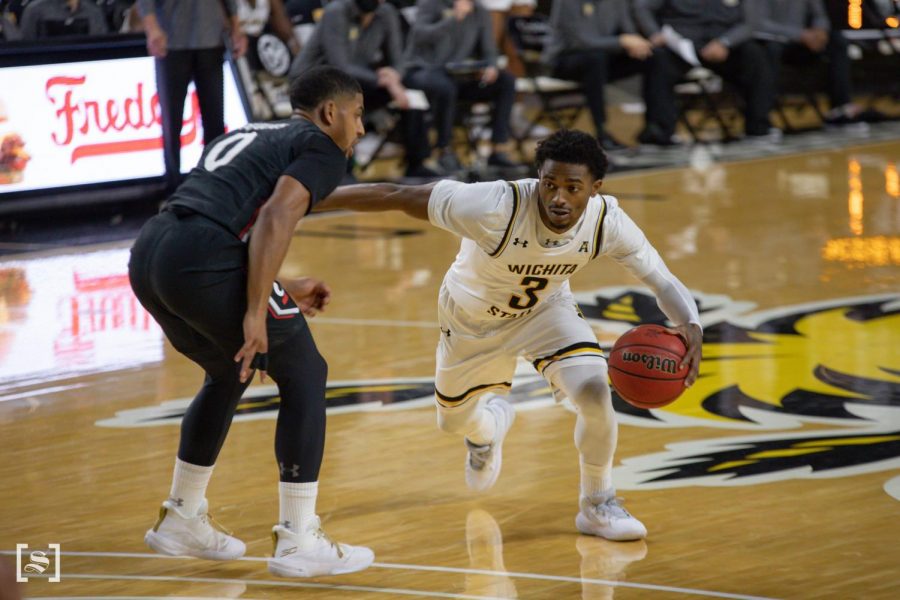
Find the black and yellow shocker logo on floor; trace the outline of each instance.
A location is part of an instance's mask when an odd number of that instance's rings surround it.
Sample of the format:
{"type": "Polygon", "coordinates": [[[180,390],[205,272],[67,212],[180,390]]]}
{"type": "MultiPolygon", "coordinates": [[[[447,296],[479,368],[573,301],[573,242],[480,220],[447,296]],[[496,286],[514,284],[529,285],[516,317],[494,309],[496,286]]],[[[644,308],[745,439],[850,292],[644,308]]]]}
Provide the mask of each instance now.
{"type": "MultiPolygon", "coordinates": [[[[736,308],[726,297],[696,295],[704,330],[703,360],[698,381],[673,404],[654,411],[636,409],[614,397],[614,403],[621,422],[639,426],[666,427],[700,426],[750,431],[795,430],[774,435],[686,442],[668,447],[667,452],[639,457],[625,457],[615,476],[623,489],[691,485],[734,485],[800,477],[832,477],[855,472],[869,472],[900,467],[900,335],[900,295],[887,295],[829,301],[746,314],[746,304],[736,308]],[[796,429],[812,422],[845,429],[797,435],[796,429]]],[[[577,295],[584,316],[594,321],[599,329],[610,328],[620,333],[640,323],[667,324],[652,295],[644,290],[617,288],[577,295]]]]}
{"type": "MultiPolygon", "coordinates": [[[[668,414],[677,415],[677,426],[684,426],[687,418],[695,421],[694,425],[753,429],[792,428],[805,421],[822,418],[850,424],[861,424],[871,419],[871,410],[880,411],[882,407],[900,410],[900,296],[884,296],[799,306],[742,316],[729,311],[722,300],[710,305],[697,298],[704,327],[703,356],[699,380],[675,403],[658,411],[631,411],[632,416],[666,422],[668,414]],[[724,318],[708,319],[710,313],[724,318]]],[[[649,292],[633,291],[603,296],[593,291],[593,302],[578,298],[584,317],[598,321],[601,328],[618,325],[620,333],[640,323],[668,324],[649,292]]]]}
{"type": "Polygon", "coordinates": [[[895,430],[852,433],[845,430],[802,434],[786,434],[693,441],[668,445],[666,452],[624,459],[622,466],[616,468],[614,476],[619,487],[635,489],[678,487],[692,485],[736,486],[799,478],[832,478],[879,470],[888,470],[900,467],[900,428],[895,430]]]}

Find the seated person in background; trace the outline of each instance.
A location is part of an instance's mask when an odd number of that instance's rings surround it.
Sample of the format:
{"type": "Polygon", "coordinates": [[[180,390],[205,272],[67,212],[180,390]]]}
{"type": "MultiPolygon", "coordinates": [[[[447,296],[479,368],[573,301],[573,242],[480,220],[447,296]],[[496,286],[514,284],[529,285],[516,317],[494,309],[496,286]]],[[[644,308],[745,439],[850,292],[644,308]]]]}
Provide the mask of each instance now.
{"type": "MultiPolygon", "coordinates": [[[[315,31],[291,66],[291,78],[296,77],[317,65],[328,65],[341,69],[355,78],[362,87],[366,111],[392,103],[400,109],[407,109],[410,103],[398,69],[402,58],[402,44],[399,13],[393,6],[380,0],[334,0],[327,5],[315,31]]],[[[410,177],[431,177],[437,174],[423,166],[423,161],[431,155],[422,110],[403,110],[407,167],[406,175],[410,177]]]]}
{"type": "Polygon", "coordinates": [[[50,37],[73,36],[83,35],[88,36],[108,34],[108,28],[104,13],[95,3],[88,0],[34,0],[26,5],[22,14],[20,31],[23,39],[31,40],[50,37]]]}
{"type": "Polygon", "coordinates": [[[876,116],[874,111],[863,111],[862,107],[852,102],[851,65],[847,50],[848,43],[839,30],[833,30],[822,0],[760,0],[761,15],[757,27],[757,35],[763,39],[770,59],[775,81],[778,82],[782,64],[808,66],[822,60],[828,64],[828,92],[831,109],[825,116],[826,122],[832,124],[844,124],[876,116]]]}
{"type": "Polygon", "coordinates": [[[12,22],[18,25],[21,22],[22,16],[25,6],[35,0],[0,0],[0,12],[11,18],[12,22]]]}
{"type": "Polygon", "coordinates": [[[291,24],[286,12],[283,0],[237,0],[236,4],[238,17],[244,32],[249,38],[248,42],[251,48],[256,45],[256,40],[262,35],[267,25],[278,38],[287,45],[293,55],[299,54],[300,45],[294,36],[291,24]]]}
{"type": "Polygon", "coordinates": [[[472,0],[419,0],[416,20],[412,27],[406,50],[407,73],[403,81],[409,87],[424,90],[431,106],[437,132],[438,163],[447,172],[459,171],[461,167],[451,145],[458,96],[475,101],[489,101],[493,103],[491,143],[494,147],[487,164],[499,167],[516,167],[503,150],[510,137],[510,117],[515,97],[515,76],[496,66],[498,56],[489,14],[482,6],[472,0]],[[475,72],[463,75],[466,62],[471,65],[475,72]]]}
{"type": "MultiPolygon", "coordinates": [[[[653,46],[648,40],[637,34],[627,0],[557,0],[553,3],[550,21],[553,34],[544,48],[542,61],[552,69],[555,77],[580,82],[594,122],[597,138],[606,151],[622,149],[624,145],[612,137],[605,129],[606,117],[604,88],[608,81],[619,79],[638,73],[646,73],[648,68],[660,55],[661,51],[654,52],[653,46]]],[[[644,100],[647,107],[646,115],[649,119],[660,111],[655,106],[658,98],[648,94],[644,85],[644,100]]]]}
{"type": "Polygon", "coordinates": [[[321,17],[325,4],[324,0],[285,0],[284,4],[286,13],[294,29],[295,36],[302,46],[308,39],[311,30],[321,17]]]}
{"type": "Polygon", "coordinates": [[[109,33],[122,32],[123,28],[126,28],[125,21],[129,18],[131,10],[135,3],[135,0],[86,0],[98,5],[104,13],[107,23],[109,33]]]}
{"type": "Polygon", "coordinates": [[[657,114],[648,114],[646,127],[639,137],[641,143],[667,145],[671,144],[678,116],[678,110],[674,87],[690,68],[702,65],[737,85],[745,103],[744,115],[746,136],[764,137],[777,132],[771,128],[769,114],[774,96],[774,81],[768,59],[762,46],[752,40],[758,0],[634,0],[634,16],[641,31],[655,45],[663,50],[646,76],[647,94],[658,98],[657,114]],[[669,25],[676,35],[691,41],[700,65],[688,63],[669,48],[662,28],[669,25]]]}
{"type": "Polygon", "coordinates": [[[11,41],[17,41],[21,39],[21,34],[16,26],[13,15],[0,11],[0,42],[11,41]]]}

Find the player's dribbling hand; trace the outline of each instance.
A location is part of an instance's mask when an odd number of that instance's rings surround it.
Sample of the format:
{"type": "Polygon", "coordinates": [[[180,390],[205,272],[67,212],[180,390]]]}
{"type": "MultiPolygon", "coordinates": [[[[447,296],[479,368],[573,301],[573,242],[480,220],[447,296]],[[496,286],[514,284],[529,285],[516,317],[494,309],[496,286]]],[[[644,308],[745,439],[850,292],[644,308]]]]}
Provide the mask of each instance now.
{"type": "Polygon", "coordinates": [[[685,379],[685,387],[691,387],[698,377],[699,371],[699,367],[702,356],[702,330],[700,326],[694,323],[689,323],[684,325],[680,325],[673,328],[667,328],[670,332],[681,337],[685,343],[687,350],[680,368],[686,365],[691,369],[685,379]]]}
{"type": "MultiPolygon", "coordinates": [[[[249,312],[245,316],[243,322],[244,344],[233,359],[241,364],[239,379],[242,383],[247,382],[252,377],[254,369],[251,365],[258,354],[265,355],[267,351],[266,312],[259,315],[249,312]]],[[[259,368],[261,382],[265,381],[266,373],[264,365],[259,368]]]]}
{"type": "Polygon", "coordinates": [[[311,317],[315,316],[319,312],[324,311],[324,307],[330,302],[331,290],[323,281],[308,277],[285,280],[282,284],[283,289],[291,296],[304,315],[311,317]]]}

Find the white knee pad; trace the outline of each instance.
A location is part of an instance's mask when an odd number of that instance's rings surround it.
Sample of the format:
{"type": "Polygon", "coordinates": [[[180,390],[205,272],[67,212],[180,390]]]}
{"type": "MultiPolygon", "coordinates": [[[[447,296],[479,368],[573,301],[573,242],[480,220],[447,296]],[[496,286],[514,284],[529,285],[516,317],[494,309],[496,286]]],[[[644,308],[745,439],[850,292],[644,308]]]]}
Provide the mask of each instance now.
{"type": "Polygon", "coordinates": [[[610,404],[610,390],[607,377],[607,366],[605,361],[588,365],[578,365],[560,369],[552,379],[553,385],[557,387],[582,411],[594,411],[598,409],[604,409],[610,404]]]}

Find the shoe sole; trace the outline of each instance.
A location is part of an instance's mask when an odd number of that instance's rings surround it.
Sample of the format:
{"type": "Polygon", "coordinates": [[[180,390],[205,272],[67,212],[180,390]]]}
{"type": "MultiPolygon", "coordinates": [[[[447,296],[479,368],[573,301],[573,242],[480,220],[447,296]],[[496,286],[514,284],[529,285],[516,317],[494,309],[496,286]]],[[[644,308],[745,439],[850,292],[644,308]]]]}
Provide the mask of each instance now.
{"type": "Polygon", "coordinates": [[[246,547],[238,554],[213,551],[209,551],[197,552],[179,543],[170,540],[151,529],[145,535],[145,542],[151,549],[160,554],[171,556],[186,556],[204,559],[221,561],[226,560],[234,560],[243,556],[246,551],[246,547]]]}
{"type": "Polygon", "coordinates": [[[276,576],[288,578],[305,578],[322,576],[348,574],[366,569],[374,562],[374,558],[360,565],[348,565],[331,569],[299,569],[295,567],[281,564],[273,561],[268,561],[268,571],[272,574],[276,576]]]}
{"type": "Polygon", "coordinates": [[[581,513],[578,513],[575,520],[576,529],[583,534],[597,536],[612,541],[632,541],[646,538],[646,533],[621,534],[617,535],[599,526],[581,513]]]}

